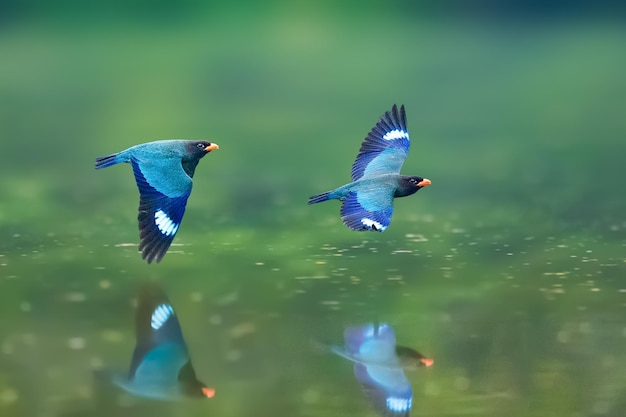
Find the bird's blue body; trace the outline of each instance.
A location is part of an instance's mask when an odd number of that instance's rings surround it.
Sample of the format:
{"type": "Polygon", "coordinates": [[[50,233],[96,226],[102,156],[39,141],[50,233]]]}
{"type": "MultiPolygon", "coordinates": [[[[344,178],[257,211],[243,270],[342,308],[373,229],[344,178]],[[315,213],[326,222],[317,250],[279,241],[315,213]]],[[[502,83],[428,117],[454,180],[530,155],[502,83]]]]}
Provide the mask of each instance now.
{"type": "Polygon", "coordinates": [[[216,145],[205,141],[171,140],[163,140],[137,145],[120,152],[96,159],[96,170],[121,163],[130,163],[140,192],[140,201],[138,217],[141,241],[139,247],[143,257],[149,263],[155,260],[159,262],[167,251],[180,226],[192,188],[192,179],[199,160],[212,150],[220,148],[216,145]]]}
{"type": "Polygon", "coordinates": [[[391,112],[386,112],[370,132],[362,144],[351,171],[352,182],[325,193],[309,197],[309,205],[333,199],[344,201],[341,210],[342,222],[352,230],[363,231],[367,230],[382,232],[388,228],[393,212],[393,199],[410,195],[431,183],[428,179],[400,175],[400,170],[407,156],[410,145],[409,134],[406,125],[406,116],[404,106],[399,109],[394,105],[391,112]]]}

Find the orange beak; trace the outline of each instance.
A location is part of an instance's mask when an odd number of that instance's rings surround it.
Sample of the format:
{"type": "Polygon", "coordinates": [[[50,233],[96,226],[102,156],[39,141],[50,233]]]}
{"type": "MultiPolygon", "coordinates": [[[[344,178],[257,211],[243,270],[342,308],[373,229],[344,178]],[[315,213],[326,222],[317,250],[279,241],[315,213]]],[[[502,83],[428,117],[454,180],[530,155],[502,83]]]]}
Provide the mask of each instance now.
{"type": "Polygon", "coordinates": [[[433,365],[434,364],[434,360],[432,359],[423,358],[419,361],[427,367],[429,367],[433,365]]]}
{"type": "Polygon", "coordinates": [[[202,390],[203,394],[208,398],[213,398],[215,395],[215,390],[216,389],[212,388],[203,387],[202,390]]]}
{"type": "Polygon", "coordinates": [[[431,185],[431,181],[428,179],[424,179],[416,185],[423,187],[431,185]]]}
{"type": "Polygon", "coordinates": [[[204,149],[206,150],[204,151],[208,152],[219,149],[219,146],[217,144],[213,143],[212,143],[204,149]]]}

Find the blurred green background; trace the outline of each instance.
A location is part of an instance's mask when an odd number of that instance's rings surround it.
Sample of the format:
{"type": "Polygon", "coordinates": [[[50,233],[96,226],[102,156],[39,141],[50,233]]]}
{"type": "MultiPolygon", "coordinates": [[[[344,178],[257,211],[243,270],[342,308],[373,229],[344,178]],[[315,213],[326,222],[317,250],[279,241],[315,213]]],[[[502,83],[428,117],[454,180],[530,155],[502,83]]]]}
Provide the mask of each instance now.
{"type": "Polygon", "coordinates": [[[311,349],[311,340],[340,343],[344,326],[379,320],[392,324],[399,341],[435,359],[434,367],[408,375],[414,387],[414,416],[626,416],[626,283],[626,200],[624,192],[626,145],[626,32],[620,12],[574,3],[420,2],[139,2],[90,5],[69,2],[7,1],[0,8],[0,415],[15,417],[263,415],[318,416],[375,415],[360,392],[347,360],[311,349]],[[139,282],[159,281],[177,310],[200,379],[218,390],[213,401],[165,404],[135,399],[92,383],[91,368],[126,368],[133,348],[133,298],[139,282]],[[146,265],[136,252],[138,194],[128,165],[95,172],[93,159],[143,142],[170,138],[209,139],[221,147],[200,162],[184,221],[173,246],[160,265],[146,265]],[[307,207],[307,197],[346,183],[360,143],[379,117],[395,103],[406,105],[413,145],[402,172],[429,178],[434,184],[409,198],[396,200],[393,223],[384,234],[351,232],[340,223],[338,202],[307,207]]]}

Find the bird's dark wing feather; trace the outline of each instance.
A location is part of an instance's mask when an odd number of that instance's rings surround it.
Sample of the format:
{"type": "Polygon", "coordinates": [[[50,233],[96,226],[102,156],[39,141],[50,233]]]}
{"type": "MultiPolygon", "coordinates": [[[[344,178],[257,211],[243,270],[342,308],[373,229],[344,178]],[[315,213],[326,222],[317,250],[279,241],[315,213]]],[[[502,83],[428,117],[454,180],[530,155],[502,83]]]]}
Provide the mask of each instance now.
{"type": "Polygon", "coordinates": [[[181,329],[175,313],[166,295],[157,286],[146,285],[141,290],[138,300],[138,305],[135,316],[136,345],[129,372],[129,379],[132,379],[145,358],[152,352],[154,357],[150,358],[153,363],[152,368],[157,374],[159,369],[168,370],[173,367],[177,373],[180,366],[189,360],[181,329]],[[165,355],[171,352],[183,355],[179,358],[169,358],[165,355]],[[160,350],[161,355],[153,353],[159,351],[160,346],[165,348],[160,350]]]}
{"type": "Polygon", "coordinates": [[[354,373],[357,380],[359,381],[364,392],[376,410],[384,416],[389,417],[408,417],[412,406],[412,389],[410,384],[401,368],[394,369],[370,366],[358,363],[354,364],[354,373]]]}
{"type": "Polygon", "coordinates": [[[138,218],[140,234],[140,240],[139,249],[142,253],[142,258],[146,259],[149,263],[153,261],[160,262],[171,244],[180,226],[184,214],[187,201],[191,191],[191,180],[184,171],[179,162],[173,176],[167,175],[160,178],[152,173],[157,169],[145,162],[140,162],[136,159],[132,159],[131,162],[136,181],[140,194],[140,200],[138,218]],[[146,178],[154,177],[151,182],[146,178]],[[149,175],[143,174],[150,171],[149,175]]]}
{"type": "Polygon", "coordinates": [[[400,112],[395,104],[391,111],[386,112],[370,132],[362,144],[351,171],[352,181],[365,177],[371,177],[386,174],[398,174],[408,154],[410,143],[409,134],[407,129],[405,107],[401,105],[400,112]]]}
{"type": "Polygon", "coordinates": [[[341,215],[343,223],[352,230],[361,231],[376,231],[381,232],[385,231],[390,224],[393,211],[393,190],[387,187],[377,190],[360,190],[357,192],[349,192],[341,208],[341,215]]]}

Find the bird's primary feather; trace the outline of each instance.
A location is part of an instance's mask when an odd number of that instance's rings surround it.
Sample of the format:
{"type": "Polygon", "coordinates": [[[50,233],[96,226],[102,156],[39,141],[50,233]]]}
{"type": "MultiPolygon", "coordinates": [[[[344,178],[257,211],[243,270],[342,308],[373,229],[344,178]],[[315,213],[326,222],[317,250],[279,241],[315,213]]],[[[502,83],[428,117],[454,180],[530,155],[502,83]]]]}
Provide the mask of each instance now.
{"type": "Polygon", "coordinates": [[[404,105],[400,107],[400,112],[395,104],[391,111],[386,112],[372,129],[362,144],[356,159],[352,166],[351,177],[354,182],[363,177],[373,177],[380,175],[393,173],[398,174],[408,154],[410,143],[409,135],[406,123],[406,115],[404,105]]]}
{"type": "Polygon", "coordinates": [[[376,410],[385,417],[405,417],[409,416],[412,405],[412,401],[413,395],[411,386],[402,369],[403,368],[391,368],[375,366],[368,366],[357,362],[354,366],[355,377],[359,382],[364,392],[376,410]]]}

